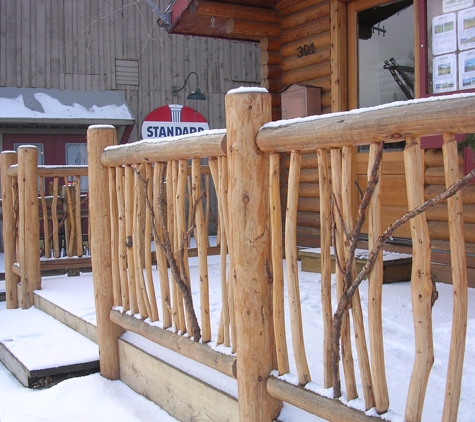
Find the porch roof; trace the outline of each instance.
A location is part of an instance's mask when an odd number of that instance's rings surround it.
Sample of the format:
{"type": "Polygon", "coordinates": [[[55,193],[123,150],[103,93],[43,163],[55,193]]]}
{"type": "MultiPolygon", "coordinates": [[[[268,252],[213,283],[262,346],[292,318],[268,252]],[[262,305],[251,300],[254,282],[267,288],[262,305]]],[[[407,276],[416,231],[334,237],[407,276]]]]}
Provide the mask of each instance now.
{"type": "Polygon", "coordinates": [[[30,124],[34,123],[68,125],[111,124],[115,126],[126,126],[135,124],[135,120],[125,99],[121,93],[116,91],[104,91],[66,90],[39,88],[0,87],[0,124],[30,124]]]}
{"type": "Polygon", "coordinates": [[[280,17],[279,9],[296,2],[292,0],[225,0],[221,1],[193,0],[177,0],[166,9],[170,19],[169,27],[159,18],[159,25],[167,27],[168,33],[205,36],[238,40],[258,42],[264,37],[269,36],[275,37],[280,33],[279,22],[280,17]]]}

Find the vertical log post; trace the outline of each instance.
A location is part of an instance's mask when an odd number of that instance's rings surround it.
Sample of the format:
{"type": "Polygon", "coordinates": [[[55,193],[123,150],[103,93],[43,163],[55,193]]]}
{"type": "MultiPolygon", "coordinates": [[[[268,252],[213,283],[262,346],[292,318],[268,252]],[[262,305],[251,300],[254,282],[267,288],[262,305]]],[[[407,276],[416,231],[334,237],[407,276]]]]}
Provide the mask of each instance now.
{"type": "Polygon", "coordinates": [[[298,193],[299,187],[299,180],[301,164],[301,155],[299,151],[292,150],[291,155],[288,182],[288,191],[285,224],[285,243],[286,265],[287,282],[289,302],[289,311],[290,315],[292,344],[294,353],[297,372],[300,384],[304,385],[311,381],[311,378],[306,356],[304,342],[300,297],[298,273],[297,248],[297,234],[296,230],[297,224],[298,193]]]}
{"type": "Polygon", "coordinates": [[[160,212],[159,205],[160,183],[160,177],[164,163],[159,162],[155,164],[153,175],[153,203],[154,223],[157,230],[157,240],[154,237],[156,258],[160,281],[161,302],[162,310],[162,318],[163,328],[166,329],[172,326],[172,321],[170,295],[170,288],[166,256],[164,250],[159,246],[159,242],[163,245],[163,228],[159,227],[159,218],[160,212]]]}
{"type": "Polygon", "coordinates": [[[47,259],[51,257],[49,226],[48,209],[46,201],[44,185],[45,179],[44,177],[40,177],[40,191],[41,203],[43,218],[43,222],[44,244],[44,255],[47,259]]]}
{"type": "Polygon", "coordinates": [[[120,372],[119,367],[118,338],[121,333],[121,329],[110,321],[109,315],[113,305],[113,292],[110,219],[108,169],[101,162],[101,155],[105,147],[116,145],[116,132],[113,126],[107,125],[97,125],[88,127],[87,142],[89,173],[89,210],[91,230],[91,237],[90,241],[97,325],[98,343],[100,355],[100,371],[102,376],[112,380],[119,379],[120,372]]]}
{"type": "MultiPolygon", "coordinates": [[[[205,219],[203,211],[203,205],[202,201],[198,201],[201,195],[200,172],[200,159],[196,158],[192,160],[192,203],[196,206],[195,217],[195,222],[196,228],[195,232],[198,255],[200,279],[200,300],[201,318],[202,340],[203,344],[211,340],[210,315],[209,294],[208,272],[207,255],[207,227],[205,227],[205,219]]],[[[189,207],[191,210],[191,203],[189,207]]]]}
{"type": "MultiPolygon", "coordinates": [[[[455,195],[447,200],[449,221],[451,262],[453,291],[453,314],[451,340],[443,413],[441,420],[445,422],[456,420],[460,398],[466,335],[468,313],[467,268],[464,235],[462,192],[458,191],[455,195]]],[[[459,172],[457,142],[454,136],[450,134],[443,134],[444,143],[443,147],[444,167],[447,188],[459,180],[459,172]]]]}
{"type": "Polygon", "coordinates": [[[118,261],[120,282],[121,300],[121,304],[125,313],[130,309],[128,280],[127,275],[127,249],[125,240],[126,238],[126,223],[125,208],[124,185],[124,179],[125,171],[123,167],[115,167],[116,177],[116,192],[118,212],[118,227],[116,227],[118,239],[118,261]]]}
{"type": "MultiPolygon", "coordinates": [[[[351,329],[348,309],[343,316],[341,332],[341,356],[347,391],[347,396],[348,400],[352,400],[358,397],[354,367],[354,363],[351,342],[351,329]]],[[[340,209],[342,209],[342,153],[341,149],[333,148],[330,151],[331,167],[332,189],[340,209]]],[[[338,254],[342,268],[345,268],[344,235],[343,227],[339,223],[335,208],[335,246],[335,254],[338,254]]],[[[344,278],[342,273],[337,267],[336,272],[336,280],[337,302],[339,302],[344,292],[344,278]]]]}
{"type": "Polygon", "coordinates": [[[332,386],[332,370],[331,366],[332,360],[332,327],[333,323],[331,297],[332,286],[331,285],[331,235],[330,186],[330,182],[328,168],[328,150],[319,148],[317,152],[319,179],[320,207],[320,224],[321,270],[321,297],[324,331],[323,351],[324,373],[324,387],[328,388],[332,386]]]}
{"type": "Polygon", "coordinates": [[[61,254],[62,245],[60,244],[59,227],[58,213],[57,213],[59,190],[59,181],[58,177],[53,178],[52,194],[53,196],[51,208],[52,222],[52,229],[54,256],[56,258],[60,258],[61,254]]]}
{"type": "Polygon", "coordinates": [[[75,187],[74,191],[75,195],[75,199],[74,202],[76,207],[75,214],[76,236],[76,254],[78,257],[82,257],[84,248],[83,243],[83,238],[81,218],[81,209],[82,205],[81,200],[81,180],[80,176],[75,176],[75,187]]]}
{"type": "MultiPolygon", "coordinates": [[[[382,306],[383,262],[382,252],[376,259],[374,265],[369,274],[368,295],[369,299],[368,308],[368,316],[370,336],[371,362],[371,370],[372,380],[374,387],[374,395],[376,408],[379,414],[386,412],[389,406],[389,398],[386,378],[383,341],[382,306]]],[[[381,194],[382,166],[380,165],[378,172],[378,181],[370,200],[368,211],[368,250],[371,251],[382,232],[382,205],[381,194]]],[[[368,168],[367,175],[369,179],[376,157],[378,146],[377,142],[370,145],[368,168]]]]}
{"type": "Polygon", "coordinates": [[[17,285],[20,279],[18,275],[14,273],[12,267],[15,262],[15,252],[16,246],[15,237],[15,224],[14,209],[15,199],[13,195],[11,178],[7,173],[8,168],[12,165],[17,163],[17,153],[12,151],[5,151],[0,154],[1,179],[2,191],[3,230],[4,252],[5,276],[6,300],[6,305],[7,309],[13,309],[18,307],[18,300],[17,285]]]}
{"type": "Polygon", "coordinates": [[[122,306],[119,262],[119,245],[120,241],[119,230],[119,217],[118,204],[116,192],[118,192],[116,178],[116,169],[111,167],[108,169],[109,175],[109,194],[111,218],[110,220],[111,228],[111,262],[112,270],[113,288],[114,306],[122,306]]]}
{"type": "MultiPolygon", "coordinates": [[[[432,325],[432,283],[430,275],[430,263],[431,253],[429,233],[425,214],[423,213],[410,220],[413,249],[413,258],[411,278],[411,294],[415,335],[415,359],[409,387],[405,413],[406,421],[411,422],[420,421],[422,413],[426,390],[431,368],[434,361],[434,355],[432,325]]],[[[414,139],[407,138],[404,153],[404,157],[408,202],[409,209],[413,209],[424,202],[424,168],[420,146],[414,139]]]]}
{"type": "MultiPolygon", "coordinates": [[[[224,163],[226,158],[220,157],[210,157],[208,162],[215,186],[218,200],[218,219],[222,223],[218,225],[218,232],[220,235],[220,270],[221,282],[222,306],[222,319],[221,317],[218,333],[218,344],[224,343],[225,347],[231,347],[231,341],[230,331],[231,323],[231,318],[230,311],[232,308],[230,301],[228,278],[227,266],[226,262],[228,250],[227,231],[229,228],[226,223],[227,219],[224,214],[225,205],[227,202],[227,197],[225,191],[227,191],[227,167],[224,163]]],[[[232,335],[233,344],[236,338],[232,335]]]]}
{"type": "Polygon", "coordinates": [[[277,356],[278,369],[280,375],[290,372],[285,329],[284,283],[283,264],[282,258],[283,256],[283,239],[282,220],[280,190],[280,153],[274,153],[270,155],[270,168],[269,172],[270,186],[270,213],[273,277],[273,317],[277,356]]]}
{"type": "Polygon", "coordinates": [[[225,96],[229,169],[228,190],[229,210],[233,213],[229,217],[229,237],[231,269],[230,280],[232,284],[237,340],[237,369],[240,421],[269,422],[278,416],[283,403],[267,395],[266,380],[275,366],[275,349],[272,319],[272,287],[270,275],[270,239],[268,185],[268,156],[256,148],[255,138],[261,126],[271,120],[271,96],[265,89],[254,89],[248,91],[240,90],[231,91],[225,96]]]}
{"type": "Polygon", "coordinates": [[[126,238],[127,258],[129,297],[130,310],[133,316],[139,312],[137,293],[135,270],[135,257],[133,249],[133,225],[134,203],[134,174],[131,166],[126,166],[125,169],[124,185],[125,197],[124,195],[125,212],[126,238]]]}
{"type": "Polygon", "coordinates": [[[26,146],[22,146],[18,148],[18,166],[20,225],[20,259],[19,259],[21,274],[20,302],[23,309],[27,309],[34,305],[34,290],[41,289],[40,257],[39,244],[39,212],[37,178],[37,169],[38,151],[36,147],[26,146]]]}
{"type": "MultiPolygon", "coordinates": [[[[365,406],[367,410],[375,406],[369,359],[364,326],[364,319],[359,291],[357,288],[351,299],[351,309],[353,320],[355,344],[358,356],[358,364],[360,369],[360,373],[365,406]]],[[[351,233],[354,229],[354,218],[352,214],[353,207],[352,180],[354,174],[352,169],[353,165],[354,147],[344,146],[342,149],[342,175],[341,179],[342,185],[342,205],[343,223],[348,233],[351,233]]],[[[345,247],[345,261],[347,264],[349,257],[350,238],[345,237],[344,243],[345,247]]],[[[353,260],[351,267],[351,279],[354,280],[356,276],[356,266],[353,260]]],[[[349,288],[345,284],[345,289],[349,288]]]]}

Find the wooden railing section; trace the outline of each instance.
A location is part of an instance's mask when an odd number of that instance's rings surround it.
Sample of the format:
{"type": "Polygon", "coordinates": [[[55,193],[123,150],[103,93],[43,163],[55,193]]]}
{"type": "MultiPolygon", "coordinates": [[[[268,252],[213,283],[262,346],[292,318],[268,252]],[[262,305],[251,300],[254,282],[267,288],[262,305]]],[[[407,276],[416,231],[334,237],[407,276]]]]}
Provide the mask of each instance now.
{"type": "Polygon", "coordinates": [[[90,267],[90,261],[86,254],[88,234],[82,223],[87,216],[87,194],[80,195],[81,177],[87,177],[87,166],[37,166],[37,148],[32,146],[20,146],[18,152],[6,151],[0,154],[2,186],[2,202],[5,254],[5,274],[7,297],[7,306],[28,308],[34,303],[33,291],[41,288],[41,270],[90,267]],[[20,298],[17,294],[17,285],[20,281],[20,298]]]}
{"type": "MultiPolygon", "coordinates": [[[[409,103],[377,109],[361,110],[299,121],[286,121],[268,124],[260,130],[256,138],[257,148],[271,154],[272,174],[279,174],[277,153],[290,153],[290,159],[285,236],[286,264],[291,322],[292,344],[299,381],[302,386],[310,381],[302,331],[296,255],[296,215],[301,153],[317,152],[320,185],[320,220],[322,260],[322,287],[321,296],[324,319],[324,387],[335,386],[335,376],[331,380],[332,338],[330,259],[330,230],[334,230],[334,245],[344,268],[348,258],[349,238],[345,233],[352,233],[355,222],[351,215],[352,187],[351,173],[352,155],[356,146],[370,145],[368,180],[371,174],[379,143],[395,142],[405,139],[404,160],[409,210],[424,203],[424,168],[422,152],[416,138],[441,133],[444,139],[443,156],[445,182],[447,189],[459,180],[459,158],[454,133],[472,133],[475,129],[473,118],[475,96],[468,96],[409,103]],[[330,220],[330,197],[328,189],[333,193],[337,207],[342,215],[330,220]],[[329,186],[329,166],[331,170],[331,182],[329,186]]],[[[358,397],[350,338],[349,315],[351,311],[360,372],[362,391],[367,409],[375,406],[378,413],[385,413],[390,404],[385,373],[382,321],[382,257],[379,257],[369,274],[368,319],[370,360],[360,302],[357,289],[343,318],[341,333],[341,356],[348,400],[358,397]]],[[[425,393],[434,356],[432,337],[431,311],[433,302],[433,285],[430,275],[430,238],[425,214],[419,214],[410,221],[414,255],[411,282],[416,354],[407,399],[405,416],[408,421],[421,421],[425,393]]],[[[452,269],[454,313],[443,420],[456,420],[460,392],[467,320],[467,274],[463,224],[462,191],[458,192],[447,200],[452,269]]],[[[370,251],[383,233],[380,188],[378,183],[368,205],[368,230],[370,251]]],[[[294,389],[293,404],[302,403],[302,390],[269,380],[270,394],[279,399],[289,400],[289,390],[294,389]]],[[[287,351],[281,343],[277,349],[280,374],[288,372],[287,351]]],[[[342,298],[350,288],[344,282],[342,271],[337,271],[337,298],[342,298]]],[[[305,401],[308,410],[323,417],[322,404],[316,401],[312,405],[305,401]]],[[[275,325],[276,338],[283,337],[284,326],[282,317],[275,325]]],[[[278,250],[282,246],[273,239],[280,238],[280,228],[272,233],[272,247],[278,250]]],[[[282,262],[274,260],[274,274],[280,274],[282,262]]],[[[271,210],[279,206],[277,197],[271,194],[271,210]]],[[[336,414],[330,420],[343,420],[344,416],[336,414]]],[[[381,167],[377,174],[381,178],[381,167]]]]}
{"type": "MultiPolygon", "coordinates": [[[[331,285],[330,246],[335,247],[343,268],[353,253],[348,235],[359,221],[350,212],[354,198],[351,166],[355,147],[369,144],[368,180],[376,179],[381,169],[374,170],[381,144],[406,140],[404,155],[409,209],[424,203],[424,160],[417,138],[424,135],[443,134],[444,177],[447,188],[459,180],[456,133],[475,133],[475,95],[455,96],[295,120],[268,123],[271,119],[271,96],[264,89],[232,90],[226,97],[226,131],[210,131],[194,135],[118,146],[113,126],[90,126],[88,136],[90,241],[102,375],[113,380],[119,377],[118,337],[126,328],[237,379],[240,421],[271,421],[278,416],[283,400],[332,421],[371,420],[368,416],[333,399],[325,398],[301,388],[315,377],[309,370],[300,303],[296,238],[298,191],[302,153],[315,153],[318,161],[322,289],[319,293],[323,311],[324,387],[332,387],[338,397],[341,360],[348,401],[362,394],[367,409],[374,407],[383,414],[390,406],[384,362],[382,304],[382,260],[378,255],[369,274],[368,315],[363,315],[353,267],[337,274],[337,299],[343,302],[340,347],[335,350],[333,309],[331,285]],[[201,159],[207,159],[218,197],[222,303],[220,322],[215,334],[210,324],[206,229],[201,179],[201,159]],[[186,293],[169,274],[168,269],[189,288],[187,244],[190,231],[195,233],[199,266],[199,312],[196,322],[186,308],[186,293]],[[280,199],[280,152],[290,155],[288,193],[284,220],[280,199]],[[288,347],[292,347],[300,386],[293,386],[269,374],[276,369],[281,375],[290,372],[288,347]],[[284,252],[290,316],[290,336],[286,335],[284,312],[284,252]],[[206,344],[213,337],[236,353],[231,356],[219,354],[206,344]],[[351,335],[354,331],[361,383],[356,380],[351,335]],[[151,255],[155,254],[159,281],[153,279],[151,255]],[[190,214],[186,210],[187,184],[188,189],[190,214]]],[[[414,253],[411,284],[416,353],[407,398],[405,417],[409,422],[421,420],[426,387],[434,358],[431,317],[433,286],[430,276],[430,236],[424,212],[409,221],[414,253]]],[[[453,285],[453,321],[443,421],[456,421],[459,401],[467,322],[467,281],[461,190],[447,200],[453,285]]],[[[39,224],[38,209],[26,205],[47,202],[38,191],[36,175],[28,190],[22,183],[29,169],[40,176],[32,149],[20,147],[17,170],[11,166],[17,159],[10,153],[1,154],[4,219],[4,236],[13,238],[16,218],[20,235],[26,239],[10,248],[12,269],[16,257],[39,256],[38,243],[39,224]],[[38,225],[27,229],[20,222],[30,219],[38,225]],[[26,216],[27,208],[34,209],[35,218],[26,216]],[[5,218],[11,218],[10,231],[6,230],[5,218]],[[15,211],[5,216],[5,206],[15,211]]],[[[369,248],[377,245],[382,234],[380,188],[377,182],[367,208],[369,248]]],[[[20,258],[20,271],[13,271],[11,277],[21,275],[21,287],[38,283],[39,268],[28,274],[20,258]]]]}
{"type": "MultiPolygon", "coordinates": [[[[156,144],[145,141],[114,148],[114,129],[109,126],[90,127],[89,136],[98,146],[104,137],[111,142],[103,145],[104,152],[96,150],[96,161],[89,152],[91,180],[100,181],[95,189],[101,189],[102,198],[108,198],[107,203],[100,206],[101,210],[107,209],[108,217],[103,223],[109,226],[111,241],[111,273],[104,277],[110,277],[113,295],[110,307],[104,307],[104,315],[97,314],[98,327],[111,321],[125,329],[139,333],[153,341],[210,366],[232,377],[236,377],[235,357],[216,353],[206,345],[211,339],[211,333],[207,258],[209,250],[208,227],[210,194],[206,176],[212,175],[218,201],[218,234],[221,259],[221,281],[222,307],[220,323],[215,336],[217,344],[223,344],[233,350],[232,334],[234,325],[232,296],[226,268],[227,244],[227,160],[223,149],[225,132],[221,131],[205,137],[189,138],[180,142],[168,141],[156,144]],[[201,341],[190,342],[184,335],[193,336],[193,324],[186,307],[186,299],[177,283],[169,276],[168,267],[175,265],[180,278],[191,293],[188,257],[190,234],[195,238],[199,269],[199,321],[201,341]],[[153,322],[160,321],[161,328],[153,327],[125,314],[128,313],[153,322]],[[159,281],[154,284],[151,255],[155,255],[159,281]],[[168,248],[175,263],[170,263],[164,246],[168,248]],[[207,159],[207,165],[200,164],[203,158],[207,159]],[[182,337],[170,334],[169,328],[182,337]]],[[[103,239],[93,237],[92,250],[94,268],[94,250],[103,239]]],[[[92,233],[108,227],[94,228],[94,221],[92,233]]]]}

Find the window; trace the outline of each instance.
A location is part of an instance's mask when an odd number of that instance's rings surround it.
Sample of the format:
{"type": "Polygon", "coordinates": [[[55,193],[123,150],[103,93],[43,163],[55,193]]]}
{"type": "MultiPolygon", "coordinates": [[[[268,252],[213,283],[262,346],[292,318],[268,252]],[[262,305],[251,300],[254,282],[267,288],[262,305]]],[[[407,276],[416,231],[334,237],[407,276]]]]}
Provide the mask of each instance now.
{"type": "Polygon", "coordinates": [[[422,52],[421,57],[422,82],[421,92],[422,96],[443,93],[450,93],[475,89],[475,9],[473,0],[443,0],[433,1],[421,2],[420,14],[422,18],[420,32],[422,52]]]}
{"type": "MultiPolygon", "coordinates": [[[[375,106],[396,101],[408,100],[415,97],[414,78],[415,59],[414,50],[414,9],[412,0],[403,0],[390,2],[378,0],[356,0],[348,5],[348,33],[349,43],[348,54],[349,72],[348,97],[350,109],[357,108],[375,106]]],[[[391,149],[400,149],[404,147],[404,142],[386,145],[391,149]]]]}
{"type": "MultiPolygon", "coordinates": [[[[88,165],[87,158],[87,143],[65,143],[66,157],[66,165],[88,165]]],[[[88,190],[88,178],[84,176],[81,180],[81,191],[83,192],[88,190]]]]}

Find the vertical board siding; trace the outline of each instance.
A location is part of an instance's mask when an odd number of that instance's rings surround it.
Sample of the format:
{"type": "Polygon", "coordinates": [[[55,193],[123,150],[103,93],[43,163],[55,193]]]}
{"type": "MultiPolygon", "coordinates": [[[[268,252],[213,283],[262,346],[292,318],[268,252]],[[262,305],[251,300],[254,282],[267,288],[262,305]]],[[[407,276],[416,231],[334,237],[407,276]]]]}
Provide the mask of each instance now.
{"type": "MultiPolygon", "coordinates": [[[[1,0],[0,5],[0,86],[48,88],[83,90],[117,90],[123,93],[137,121],[130,140],[140,139],[140,128],[143,120],[153,109],[169,103],[181,103],[196,109],[206,117],[212,129],[225,127],[224,108],[224,96],[228,90],[242,85],[255,86],[260,85],[259,68],[259,49],[256,44],[187,36],[171,36],[157,25],[156,17],[146,2],[131,3],[125,0],[86,0],[78,2],[73,0],[1,0]],[[116,74],[116,59],[139,61],[139,86],[124,84],[116,74]],[[172,96],[172,86],[183,86],[187,74],[194,70],[200,77],[200,89],[209,96],[209,101],[190,101],[185,98],[196,86],[196,78],[190,77],[188,87],[177,96],[172,96]]],[[[163,0],[157,5],[163,12],[170,2],[163,0]]]]}

